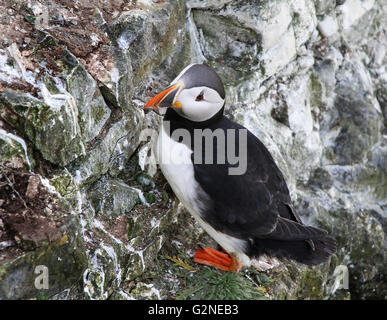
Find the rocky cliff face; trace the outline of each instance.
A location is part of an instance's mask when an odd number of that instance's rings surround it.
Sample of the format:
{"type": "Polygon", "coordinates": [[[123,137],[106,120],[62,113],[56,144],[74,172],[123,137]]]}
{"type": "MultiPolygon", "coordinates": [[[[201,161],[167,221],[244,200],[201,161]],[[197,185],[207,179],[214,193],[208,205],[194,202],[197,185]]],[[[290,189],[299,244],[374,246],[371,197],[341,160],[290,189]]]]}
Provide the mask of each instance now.
{"type": "Polygon", "coordinates": [[[318,0],[235,1],[225,0],[112,1],[0,1],[0,219],[0,299],[7,299],[180,299],[198,298],[291,299],[386,298],[385,240],[386,224],[386,165],[385,120],[387,109],[387,5],[383,0],[322,1],[318,0]],[[271,152],[287,180],[295,206],[306,223],[326,228],[338,240],[338,251],[328,264],[310,268],[288,261],[267,261],[265,271],[250,268],[238,274],[222,273],[194,264],[190,257],[198,244],[211,242],[179,204],[152,160],[152,138],[162,118],[154,112],[144,114],[142,107],[147,98],[164,87],[190,62],[206,62],[216,69],[227,86],[227,115],[245,126],[261,139],[271,152]],[[349,270],[349,290],[343,289],[338,281],[349,270]],[[46,266],[48,284],[44,286],[44,275],[37,266],[46,266]]]}

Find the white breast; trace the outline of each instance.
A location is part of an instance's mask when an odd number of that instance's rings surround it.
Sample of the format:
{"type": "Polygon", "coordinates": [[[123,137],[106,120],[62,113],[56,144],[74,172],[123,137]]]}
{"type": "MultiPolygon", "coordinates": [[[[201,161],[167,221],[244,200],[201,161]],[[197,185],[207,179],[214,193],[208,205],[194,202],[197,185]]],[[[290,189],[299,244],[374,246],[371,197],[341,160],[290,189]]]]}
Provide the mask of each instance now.
{"type": "Polygon", "coordinates": [[[182,143],[179,143],[174,140],[167,134],[163,125],[162,124],[158,139],[156,155],[158,163],[165,177],[176,195],[187,209],[193,209],[198,215],[200,211],[199,203],[196,201],[197,197],[197,191],[200,187],[194,177],[194,171],[191,159],[192,150],[182,143]]]}
{"type": "Polygon", "coordinates": [[[191,159],[192,150],[182,143],[178,143],[167,134],[163,124],[160,130],[157,144],[156,157],[160,168],[175,194],[185,207],[195,218],[206,232],[229,253],[235,253],[243,265],[249,265],[250,260],[243,252],[246,245],[246,241],[232,237],[223,233],[217,231],[201,218],[201,213],[204,208],[205,204],[197,198],[199,193],[202,197],[207,195],[195,179],[193,165],[191,159]]]}

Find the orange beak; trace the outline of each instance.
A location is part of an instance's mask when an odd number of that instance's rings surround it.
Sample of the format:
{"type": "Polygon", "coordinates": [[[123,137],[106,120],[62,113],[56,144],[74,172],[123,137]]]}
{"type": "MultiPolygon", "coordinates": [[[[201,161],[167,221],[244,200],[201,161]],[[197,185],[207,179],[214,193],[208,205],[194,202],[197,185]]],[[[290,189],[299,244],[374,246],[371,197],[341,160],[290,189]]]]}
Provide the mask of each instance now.
{"type": "Polygon", "coordinates": [[[179,91],[180,85],[179,83],[169,87],[165,90],[161,92],[149,100],[148,100],[144,106],[144,109],[158,109],[161,107],[167,107],[168,105],[167,104],[169,103],[164,103],[166,104],[160,106],[160,105],[167,97],[170,99],[167,99],[168,101],[171,105],[169,106],[172,106],[173,99],[176,94],[179,91]],[[170,94],[172,95],[169,97],[167,96],[170,94]]]}

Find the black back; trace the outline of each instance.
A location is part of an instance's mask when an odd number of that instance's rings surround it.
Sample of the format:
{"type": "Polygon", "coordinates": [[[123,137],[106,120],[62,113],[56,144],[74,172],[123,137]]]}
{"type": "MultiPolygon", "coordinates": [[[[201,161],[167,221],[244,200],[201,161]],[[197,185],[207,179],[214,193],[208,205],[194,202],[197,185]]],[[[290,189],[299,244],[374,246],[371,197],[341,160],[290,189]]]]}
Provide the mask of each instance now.
{"type": "MultiPolygon", "coordinates": [[[[229,162],[227,158],[224,164],[217,164],[217,142],[216,138],[213,145],[214,164],[195,163],[195,149],[192,155],[195,177],[202,188],[209,196],[210,200],[205,197],[198,200],[206,202],[206,209],[201,212],[202,218],[217,230],[239,238],[258,236],[264,236],[275,229],[279,215],[294,221],[300,220],[293,213],[290,207],[291,201],[286,183],[283,176],[269,152],[259,139],[245,128],[223,116],[223,110],[219,111],[213,118],[203,122],[194,122],[180,116],[172,108],[168,110],[163,120],[170,121],[171,133],[177,129],[183,128],[189,131],[192,138],[194,129],[209,129],[213,131],[219,129],[225,131],[229,129],[235,129],[235,150],[239,150],[239,130],[247,130],[247,171],[241,175],[229,175],[229,168],[238,166],[229,162]]],[[[206,159],[204,153],[205,149],[203,139],[202,159],[206,159]]],[[[193,150],[193,144],[188,146],[193,150]]],[[[225,152],[227,156],[227,142],[225,152]]]]}

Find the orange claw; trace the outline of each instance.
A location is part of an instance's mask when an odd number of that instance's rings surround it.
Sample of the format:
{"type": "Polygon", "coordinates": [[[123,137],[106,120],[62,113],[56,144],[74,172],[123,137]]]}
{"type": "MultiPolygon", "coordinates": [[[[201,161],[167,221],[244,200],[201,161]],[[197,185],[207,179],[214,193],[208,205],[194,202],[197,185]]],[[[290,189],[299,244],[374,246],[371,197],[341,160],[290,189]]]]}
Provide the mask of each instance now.
{"type": "Polygon", "coordinates": [[[194,255],[194,261],[198,263],[216,267],[219,269],[226,271],[231,271],[238,272],[242,265],[233,254],[230,255],[213,249],[208,247],[203,248],[199,248],[194,255]]]}

